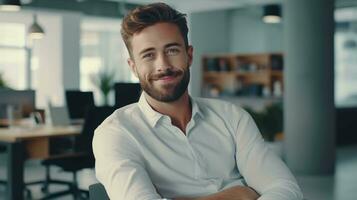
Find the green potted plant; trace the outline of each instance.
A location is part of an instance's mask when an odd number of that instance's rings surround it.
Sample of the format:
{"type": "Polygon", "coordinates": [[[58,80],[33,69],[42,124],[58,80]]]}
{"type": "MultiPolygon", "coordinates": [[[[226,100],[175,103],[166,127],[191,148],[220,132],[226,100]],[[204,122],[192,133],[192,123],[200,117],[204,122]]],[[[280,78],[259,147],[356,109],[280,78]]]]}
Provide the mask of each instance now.
{"type": "Polygon", "coordinates": [[[8,85],[3,78],[2,73],[0,73],[0,89],[7,89],[10,87],[8,85]]]}
{"type": "Polygon", "coordinates": [[[108,105],[109,101],[109,96],[108,96],[113,87],[115,82],[114,77],[115,79],[115,73],[109,70],[102,70],[104,71],[100,71],[99,73],[92,76],[91,79],[94,85],[100,90],[103,97],[103,103],[104,105],[108,105]]]}
{"type": "Polygon", "coordinates": [[[266,106],[264,110],[259,112],[255,111],[254,110],[249,108],[245,108],[245,109],[252,117],[255,121],[257,125],[257,126],[265,139],[266,140],[271,142],[275,140],[276,135],[282,133],[283,129],[283,110],[282,103],[273,103],[267,106],[266,106]]]}

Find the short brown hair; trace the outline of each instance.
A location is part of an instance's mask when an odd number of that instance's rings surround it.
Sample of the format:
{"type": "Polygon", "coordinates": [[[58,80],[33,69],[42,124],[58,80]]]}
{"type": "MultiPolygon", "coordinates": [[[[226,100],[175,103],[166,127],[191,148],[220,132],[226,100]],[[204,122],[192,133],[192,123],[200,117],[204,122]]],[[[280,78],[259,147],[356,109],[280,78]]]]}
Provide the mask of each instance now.
{"type": "Polygon", "coordinates": [[[121,34],[125,44],[130,54],[131,46],[130,44],[132,36],[136,33],[138,33],[147,27],[148,27],[160,22],[166,22],[176,24],[178,27],[184,40],[186,48],[188,47],[188,36],[187,38],[188,30],[186,18],[186,14],[181,13],[178,11],[163,3],[154,3],[137,7],[126,15],[123,20],[122,25],[121,34]]]}

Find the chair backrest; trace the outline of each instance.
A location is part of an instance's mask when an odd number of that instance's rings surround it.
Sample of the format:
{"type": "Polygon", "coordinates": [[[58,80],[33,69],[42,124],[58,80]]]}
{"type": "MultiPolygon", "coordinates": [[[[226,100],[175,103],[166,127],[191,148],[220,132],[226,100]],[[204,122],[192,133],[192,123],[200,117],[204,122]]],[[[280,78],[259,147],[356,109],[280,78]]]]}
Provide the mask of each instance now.
{"type": "Polygon", "coordinates": [[[93,92],[87,91],[89,92],[85,92],[77,90],[66,90],[65,95],[70,118],[73,119],[81,119],[85,118],[85,115],[90,106],[94,106],[94,101],[93,92]]]}
{"type": "Polygon", "coordinates": [[[141,87],[139,83],[115,83],[114,87],[115,93],[115,107],[119,108],[138,101],[141,93],[141,87]]]}
{"type": "Polygon", "coordinates": [[[92,149],[92,141],[95,129],[110,115],[115,111],[114,107],[107,106],[99,107],[93,106],[88,109],[88,110],[85,116],[82,132],[79,137],[75,141],[75,150],[78,151],[82,152],[86,152],[92,155],[93,154],[92,149]]]}
{"type": "Polygon", "coordinates": [[[95,183],[97,184],[90,185],[89,188],[89,194],[90,200],[109,200],[109,198],[104,187],[101,183],[95,183]]]}

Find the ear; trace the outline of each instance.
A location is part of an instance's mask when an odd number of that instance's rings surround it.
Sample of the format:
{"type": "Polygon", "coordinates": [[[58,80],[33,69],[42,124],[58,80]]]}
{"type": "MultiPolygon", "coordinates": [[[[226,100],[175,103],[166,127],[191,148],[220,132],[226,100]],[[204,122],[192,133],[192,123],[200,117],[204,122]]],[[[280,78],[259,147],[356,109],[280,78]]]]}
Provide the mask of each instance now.
{"type": "Polygon", "coordinates": [[[134,75],[138,78],[138,76],[135,63],[134,60],[133,60],[130,58],[127,59],[128,65],[129,65],[131,70],[134,75]]]}
{"type": "Polygon", "coordinates": [[[188,61],[188,66],[190,67],[192,65],[193,57],[193,46],[191,45],[189,45],[187,49],[188,61]]]}

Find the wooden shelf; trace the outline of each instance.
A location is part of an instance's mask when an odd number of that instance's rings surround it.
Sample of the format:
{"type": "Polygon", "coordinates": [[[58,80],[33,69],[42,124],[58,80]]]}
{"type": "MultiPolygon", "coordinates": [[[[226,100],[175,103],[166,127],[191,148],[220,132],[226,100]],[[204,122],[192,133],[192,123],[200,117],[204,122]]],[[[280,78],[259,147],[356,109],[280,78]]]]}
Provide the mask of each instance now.
{"type": "Polygon", "coordinates": [[[208,72],[204,72],[204,76],[210,77],[213,76],[235,76],[238,74],[235,72],[220,72],[210,71],[208,72]]]}
{"type": "Polygon", "coordinates": [[[283,77],[283,72],[282,71],[272,70],[271,73],[272,76],[281,77],[283,77]]]}
{"type": "Polygon", "coordinates": [[[203,96],[210,96],[210,90],[212,90],[214,95],[225,95],[230,94],[233,96],[238,94],[243,96],[246,92],[250,96],[255,93],[258,96],[262,96],[264,92],[272,95],[274,91],[274,82],[280,82],[281,91],[283,88],[283,55],[279,53],[243,54],[236,54],[230,53],[228,54],[213,54],[202,56],[202,68],[203,72],[202,93],[203,96]]]}

